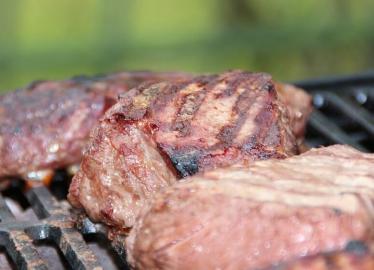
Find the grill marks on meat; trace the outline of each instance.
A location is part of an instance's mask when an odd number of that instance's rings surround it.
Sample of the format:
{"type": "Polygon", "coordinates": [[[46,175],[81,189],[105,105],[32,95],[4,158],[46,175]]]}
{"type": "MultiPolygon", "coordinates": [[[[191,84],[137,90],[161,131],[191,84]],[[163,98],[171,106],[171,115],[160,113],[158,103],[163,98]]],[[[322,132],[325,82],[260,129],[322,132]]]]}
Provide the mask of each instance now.
{"type": "Polygon", "coordinates": [[[179,87],[179,91],[173,91],[174,95],[164,109],[156,105],[156,111],[151,104],[148,112],[152,116],[150,120],[158,127],[154,137],[158,144],[159,148],[169,156],[180,175],[184,177],[195,173],[199,170],[221,166],[233,163],[225,157],[230,155],[238,161],[250,161],[260,157],[256,152],[268,153],[274,156],[285,157],[296,152],[294,145],[293,136],[290,131],[286,129],[288,119],[284,119],[281,110],[283,105],[278,102],[270,76],[263,74],[252,74],[240,72],[230,72],[217,77],[213,76],[209,77],[208,83],[206,78],[196,80],[186,86],[179,87]],[[268,136],[270,128],[272,132],[268,136]]]}
{"type": "Polygon", "coordinates": [[[0,96],[0,178],[10,176],[20,176],[26,178],[33,178],[33,175],[41,175],[41,170],[45,175],[50,170],[80,162],[82,149],[88,138],[89,132],[106,110],[116,102],[117,96],[144,81],[177,80],[190,77],[190,75],[175,73],[127,72],[123,72],[99,77],[78,77],[64,81],[41,81],[30,84],[27,88],[0,96]]]}
{"type": "Polygon", "coordinates": [[[2,143],[0,150],[1,154],[0,165],[0,176],[11,176],[26,175],[30,172],[51,167],[79,162],[80,158],[80,152],[90,129],[106,108],[115,103],[115,96],[107,95],[102,85],[98,85],[92,89],[80,86],[73,81],[66,82],[41,82],[33,85],[29,88],[2,96],[0,100],[1,107],[0,132],[2,143]]]}
{"type": "Polygon", "coordinates": [[[296,153],[295,139],[289,127],[287,111],[283,104],[278,100],[271,77],[266,74],[235,71],[218,75],[204,76],[175,83],[144,84],[122,95],[118,103],[109,110],[91,135],[91,141],[84,155],[80,171],[74,178],[70,189],[69,200],[77,207],[83,207],[92,219],[104,222],[120,229],[132,226],[136,217],[147,200],[157,191],[164,187],[172,184],[179,178],[194,174],[199,171],[232,164],[244,165],[258,159],[283,158],[296,153]],[[111,213],[105,209],[114,209],[111,213]]]}
{"type": "Polygon", "coordinates": [[[154,142],[136,126],[113,123],[103,121],[100,126],[95,129],[80,169],[76,175],[70,187],[69,200],[76,207],[84,207],[91,218],[101,221],[113,226],[121,226],[124,222],[133,223],[140,209],[144,208],[144,199],[149,197],[158,190],[175,182],[175,176],[161,157],[154,142]]]}
{"type": "Polygon", "coordinates": [[[138,269],[260,269],[304,256],[344,249],[348,244],[357,241],[373,241],[373,214],[374,191],[374,155],[361,153],[347,146],[332,146],[327,148],[315,149],[301,155],[279,160],[256,161],[247,168],[229,168],[213,170],[178,183],[157,194],[146,209],[141,213],[126,242],[130,262],[138,269]]]}

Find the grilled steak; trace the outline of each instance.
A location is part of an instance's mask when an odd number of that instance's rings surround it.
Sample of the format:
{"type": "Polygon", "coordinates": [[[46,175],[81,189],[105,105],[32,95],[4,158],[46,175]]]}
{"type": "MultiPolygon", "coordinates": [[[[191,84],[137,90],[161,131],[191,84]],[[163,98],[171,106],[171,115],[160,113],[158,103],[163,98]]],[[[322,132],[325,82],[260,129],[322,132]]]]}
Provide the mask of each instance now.
{"type": "Polygon", "coordinates": [[[336,146],[311,150],[302,155],[280,160],[257,161],[247,168],[226,168],[214,170],[178,183],[155,195],[148,209],[144,209],[132,230],[126,243],[130,262],[138,269],[259,269],[303,256],[342,249],[351,241],[373,241],[374,201],[374,155],[361,153],[347,146],[336,146]]]}
{"type": "Polygon", "coordinates": [[[19,176],[30,179],[51,175],[51,169],[62,167],[80,162],[82,147],[86,142],[91,129],[104,112],[116,102],[118,94],[122,93],[144,81],[176,80],[191,76],[185,74],[173,73],[127,72],[123,72],[101,77],[77,77],[73,79],[64,81],[48,81],[36,82],[23,89],[0,96],[0,178],[11,176],[19,176]]]}
{"type": "Polygon", "coordinates": [[[75,176],[70,187],[69,200],[74,206],[84,208],[91,218],[119,228],[131,227],[139,211],[147,200],[157,191],[172,184],[179,178],[188,176],[200,171],[233,164],[244,165],[259,159],[284,158],[297,153],[295,139],[289,126],[287,110],[277,96],[274,85],[269,75],[265,74],[234,71],[218,75],[204,76],[178,83],[147,84],[132,90],[121,97],[119,102],[109,110],[92,133],[90,142],[84,155],[80,170],[75,176]]]}

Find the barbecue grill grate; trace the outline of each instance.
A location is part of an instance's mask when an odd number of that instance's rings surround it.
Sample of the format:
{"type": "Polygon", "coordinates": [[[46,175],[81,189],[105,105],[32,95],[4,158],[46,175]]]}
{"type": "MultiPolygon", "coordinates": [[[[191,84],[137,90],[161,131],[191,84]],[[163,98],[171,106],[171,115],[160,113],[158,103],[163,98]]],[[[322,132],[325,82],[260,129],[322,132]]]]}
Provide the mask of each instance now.
{"type": "MultiPolygon", "coordinates": [[[[74,227],[78,216],[72,212],[68,205],[58,201],[46,187],[37,187],[29,190],[26,194],[27,199],[38,219],[37,221],[23,221],[17,220],[11,212],[1,195],[0,200],[0,243],[4,246],[9,258],[17,269],[55,269],[51,263],[53,256],[44,261],[35,244],[41,240],[50,240],[59,250],[64,258],[61,263],[64,267],[74,269],[103,269],[98,258],[89,247],[85,240],[88,240],[90,236],[96,236],[97,239],[106,235],[104,228],[99,225],[92,224],[88,219],[84,219],[83,225],[80,232],[74,227]]],[[[125,267],[125,262],[121,262],[117,259],[115,262],[121,269],[125,267]]],[[[119,253],[120,257],[124,258],[122,251],[116,248],[119,253]]]]}
{"type": "Polygon", "coordinates": [[[366,152],[374,152],[374,74],[367,74],[358,76],[332,79],[308,81],[296,83],[300,87],[308,90],[313,96],[314,105],[316,109],[312,114],[307,127],[306,137],[306,141],[309,146],[315,146],[337,144],[346,144],[351,145],[360,150],[366,152]]]}
{"type": "MultiPolygon", "coordinates": [[[[106,232],[104,227],[93,223],[86,218],[82,218],[78,229],[75,224],[78,217],[69,207],[65,200],[58,201],[66,198],[68,178],[66,173],[60,171],[56,176],[52,185],[49,189],[45,187],[35,187],[25,193],[20,181],[13,181],[12,187],[0,194],[0,253],[6,254],[9,265],[4,265],[4,261],[0,261],[0,269],[55,269],[59,268],[76,269],[128,269],[125,259],[124,248],[109,242],[106,238],[106,232]],[[5,202],[5,198],[16,200],[18,204],[27,209],[31,207],[35,218],[21,219],[15,216],[5,202]],[[56,248],[57,252],[53,253],[47,253],[56,257],[46,258],[45,252],[40,245],[44,240],[56,248]]],[[[306,141],[309,146],[327,145],[337,143],[349,144],[363,151],[374,152],[374,116],[374,75],[363,75],[354,77],[302,82],[295,84],[313,93],[315,109],[307,128],[306,141]]]]}

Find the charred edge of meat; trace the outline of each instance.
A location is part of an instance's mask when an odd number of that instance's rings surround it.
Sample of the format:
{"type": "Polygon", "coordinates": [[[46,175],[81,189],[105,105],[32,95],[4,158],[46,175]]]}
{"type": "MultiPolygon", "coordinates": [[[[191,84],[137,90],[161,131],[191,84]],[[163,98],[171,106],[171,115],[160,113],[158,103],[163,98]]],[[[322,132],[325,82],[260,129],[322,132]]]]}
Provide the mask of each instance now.
{"type": "Polygon", "coordinates": [[[360,241],[352,241],[348,242],[344,250],[348,252],[354,253],[357,254],[364,254],[368,252],[369,252],[369,247],[364,242],[360,241]]]}
{"type": "MultiPolygon", "coordinates": [[[[46,80],[35,80],[33,81],[27,85],[26,85],[25,89],[31,90],[38,86],[40,84],[46,82],[46,80]]],[[[16,89],[21,91],[24,89],[22,88],[18,88],[20,89],[16,89]]]]}
{"type": "Polygon", "coordinates": [[[87,75],[78,75],[71,77],[71,79],[70,80],[77,83],[83,83],[90,82],[99,81],[107,77],[107,75],[102,74],[98,74],[96,75],[91,75],[93,76],[87,75]]]}
{"type": "MultiPolygon", "coordinates": [[[[80,84],[85,83],[89,83],[97,81],[99,81],[106,78],[108,76],[104,74],[99,74],[95,75],[78,75],[74,76],[69,79],[66,80],[71,82],[80,84]]],[[[40,84],[46,82],[48,82],[48,80],[35,80],[33,81],[27,85],[26,85],[25,89],[32,90],[40,84]]],[[[20,88],[20,90],[23,90],[23,88],[20,88]]]]}
{"type": "Polygon", "coordinates": [[[174,152],[170,155],[169,156],[172,163],[177,171],[179,177],[183,178],[189,176],[193,175],[197,173],[199,169],[199,163],[198,165],[199,157],[199,151],[192,151],[189,153],[182,153],[174,152]]]}
{"type": "Polygon", "coordinates": [[[276,94],[275,85],[272,83],[267,82],[264,86],[263,89],[264,90],[269,92],[273,94],[276,94]]]}

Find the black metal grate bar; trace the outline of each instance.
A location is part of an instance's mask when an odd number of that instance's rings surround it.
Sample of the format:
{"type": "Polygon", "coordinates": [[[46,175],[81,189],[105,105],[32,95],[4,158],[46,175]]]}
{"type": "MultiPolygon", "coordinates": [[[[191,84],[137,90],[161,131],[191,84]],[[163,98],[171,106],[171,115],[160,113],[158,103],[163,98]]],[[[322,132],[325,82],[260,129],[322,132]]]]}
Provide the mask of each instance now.
{"type": "Polygon", "coordinates": [[[330,77],[315,79],[305,80],[291,83],[297,86],[310,91],[315,90],[322,89],[337,88],[351,86],[355,87],[361,85],[374,85],[374,72],[366,72],[368,73],[359,74],[344,76],[340,76],[330,77]]]}
{"type": "MultiPolygon", "coordinates": [[[[57,201],[50,193],[47,189],[40,187],[32,189],[27,193],[27,197],[34,211],[40,219],[45,218],[46,218],[50,216],[50,215],[57,214],[62,210],[60,205],[57,201]]],[[[63,210],[62,213],[64,213],[63,210]]]]}
{"type": "Polygon", "coordinates": [[[5,221],[13,221],[14,219],[14,217],[10,210],[6,204],[5,201],[1,195],[0,196],[0,222],[5,221]]]}
{"type": "Polygon", "coordinates": [[[306,135],[306,141],[310,146],[314,146],[334,144],[348,144],[362,151],[369,152],[374,152],[374,73],[368,73],[355,76],[330,78],[300,82],[295,84],[309,91],[314,97],[315,110],[308,124],[308,130],[314,131],[306,135]]]}
{"type": "Polygon", "coordinates": [[[84,270],[82,269],[90,269],[97,270],[104,269],[100,265],[96,257],[88,247],[85,242],[82,236],[74,227],[72,228],[63,228],[58,229],[58,236],[55,240],[65,256],[67,261],[71,262],[72,269],[84,270]]]}
{"type": "Polygon", "coordinates": [[[348,118],[350,118],[358,124],[364,129],[372,136],[374,136],[374,119],[372,115],[365,109],[352,102],[351,100],[344,96],[340,96],[334,93],[327,92],[323,94],[327,101],[336,108],[336,110],[341,112],[348,118]]]}
{"type": "Polygon", "coordinates": [[[73,216],[66,207],[62,206],[45,187],[38,187],[30,190],[27,194],[30,203],[36,214],[41,219],[37,222],[17,222],[7,206],[3,198],[0,199],[0,211],[2,219],[0,225],[0,244],[5,247],[8,254],[20,269],[50,269],[47,263],[45,263],[34,247],[33,240],[39,240],[48,239],[53,241],[61,251],[72,269],[84,270],[85,269],[93,269],[98,270],[103,269],[100,265],[99,261],[87,245],[81,234],[75,227],[75,222],[73,216]]]}
{"type": "Polygon", "coordinates": [[[367,152],[367,149],[359,144],[352,138],[347,134],[338,126],[334,123],[333,123],[319,111],[314,111],[309,121],[309,123],[314,129],[318,131],[320,135],[328,139],[331,143],[346,144],[351,145],[357,149],[367,152]]]}
{"type": "Polygon", "coordinates": [[[7,239],[8,244],[6,246],[7,251],[13,260],[20,269],[30,269],[41,270],[48,269],[47,264],[42,260],[37,251],[34,247],[32,240],[26,233],[21,230],[13,230],[8,232],[7,239]]]}

